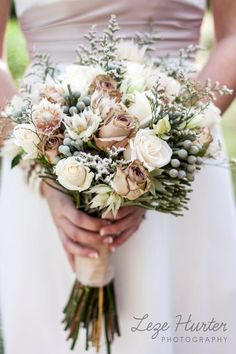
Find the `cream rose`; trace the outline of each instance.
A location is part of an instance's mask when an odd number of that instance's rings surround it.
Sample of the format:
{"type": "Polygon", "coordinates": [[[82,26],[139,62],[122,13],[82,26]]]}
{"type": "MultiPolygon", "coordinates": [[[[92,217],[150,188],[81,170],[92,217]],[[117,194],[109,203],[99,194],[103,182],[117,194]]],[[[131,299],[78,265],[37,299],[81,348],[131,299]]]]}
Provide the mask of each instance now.
{"type": "Polygon", "coordinates": [[[36,132],[34,125],[29,123],[24,123],[26,124],[20,124],[15,127],[13,133],[13,135],[15,139],[15,144],[20,147],[24,150],[26,154],[23,158],[26,159],[32,159],[36,158],[38,154],[38,150],[37,146],[40,142],[40,140],[36,132]]]}
{"type": "Polygon", "coordinates": [[[56,103],[63,104],[64,100],[64,90],[52,77],[48,75],[44,84],[43,83],[40,92],[40,96],[47,99],[48,101],[52,103],[56,103]]]}
{"type": "Polygon", "coordinates": [[[81,92],[81,95],[84,96],[88,94],[89,86],[91,83],[96,77],[96,76],[105,74],[104,70],[99,66],[86,66],[78,65],[74,64],[66,68],[66,72],[64,77],[63,80],[63,86],[65,91],[67,91],[68,90],[67,85],[69,84],[71,87],[72,91],[77,91],[81,92]]]}
{"type": "Polygon", "coordinates": [[[128,109],[128,112],[132,115],[138,118],[140,125],[141,129],[147,127],[150,123],[152,119],[152,112],[150,103],[147,97],[148,94],[150,94],[150,91],[139,93],[141,92],[135,91],[134,94],[134,101],[128,109]]]}
{"type": "Polygon", "coordinates": [[[143,163],[144,167],[151,171],[157,168],[161,168],[169,163],[172,155],[172,151],[168,144],[163,140],[156,136],[155,132],[150,129],[140,129],[134,139],[130,141],[130,146],[125,153],[125,158],[130,159],[133,161],[137,159],[138,160],[143,163]]]}
{"type": "Polygon", "coordinates": [[[148,173],[143,166],[140,161],[136,160],[129,164],[129,166],[124,168],[118,167],[112,185],[115,191],[121,196],[130,200],[134,200],[149,190],[149,182],[148,173]]]}
{"type": "Polygon", "coordinates": [[[76,158],[72,156],[65,159],[59,161],[56,166],[55,171],[58,178],[59,183],[64,187],[69,190],[75,190],[80,192],[88,189],[91,185],[93,179],[94,173],[92,173],[88,167],[81,165],[76,158]]]}
{"type": "Polygon", "coordinates": [[[145,70],[145,66],[141,64],[127,61],[126,63],[125,61],[126,72],[124,78],[124,79],[121,85],[120,90],[125,93],[132,93],[136,91],[140,91],[141,92],[145,90],[145,77],[146,75],[145,70]]]}
{"type": "Polygon", "coordinates": [[[154,70],[147,68],[146,71],[146,76],[145,83],[147,87],[147,89],[151,89],[154,85],[158,83],[160,87],[164,90],[167,96],[170,100],[173,100],[179,94],[181,87],[180,83],[178,81],[162,72],[158,69],[158,68],[154,70]]]}

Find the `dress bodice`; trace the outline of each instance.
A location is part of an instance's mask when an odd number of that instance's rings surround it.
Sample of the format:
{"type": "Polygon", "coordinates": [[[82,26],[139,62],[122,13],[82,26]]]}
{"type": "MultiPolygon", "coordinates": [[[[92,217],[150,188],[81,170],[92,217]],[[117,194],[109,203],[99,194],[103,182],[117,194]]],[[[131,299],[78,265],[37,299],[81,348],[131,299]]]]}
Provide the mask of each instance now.
{"type": "Polygon", "coordinates": [[[16,7],[22,30],[26,38],[29,51],[31,55],[34,45],[39,51],[49,53],[54,59],[66,62],[71,61],[74,57],[74,52],[78,45],[84,42],[83,36],[93,24],[96,24],[98,31],[102,30],[107,23],[111,14],[116,14],[121,30],[121,34],[130,35],[136,32],[147,32],[151,30],[157,31],[161,38],[157,45],[157,52],[163,54],[169,52],[175,52],[184,47],[190,44],[196,44],[199,39],[200,28],[205,7],[205,0],[111,0],[93,0],[89,1],[79,0],[16,0],[16,7]]]}

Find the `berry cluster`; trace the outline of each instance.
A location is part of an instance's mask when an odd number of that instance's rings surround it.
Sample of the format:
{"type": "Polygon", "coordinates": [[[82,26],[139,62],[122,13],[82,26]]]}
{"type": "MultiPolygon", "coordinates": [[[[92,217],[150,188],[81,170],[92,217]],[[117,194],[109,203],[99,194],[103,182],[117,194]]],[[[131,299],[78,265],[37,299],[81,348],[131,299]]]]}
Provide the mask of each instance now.
{"type": "Polygon", "coordinates": [[[186,140],[182,142],[180,148],[175,150],[173,154],[173,158],[171,160],[170,164],[172,168],[168,172],[170,177],[173,178],[186,179],[191,182],[194,181],[194,177],[195,171],[200,169],[199,167],[203,162],[202,158],[199,155],[201,151],[202,147],[200,144],[193,143],[191,140],[186,140]]]}

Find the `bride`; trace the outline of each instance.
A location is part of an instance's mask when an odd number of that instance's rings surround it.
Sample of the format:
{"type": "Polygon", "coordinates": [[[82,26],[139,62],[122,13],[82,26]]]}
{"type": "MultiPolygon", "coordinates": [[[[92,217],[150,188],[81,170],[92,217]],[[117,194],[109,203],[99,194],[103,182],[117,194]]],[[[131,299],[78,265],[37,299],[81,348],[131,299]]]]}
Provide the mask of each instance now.
{"type": "MultiPolygon", "coordinates": [[[[3,162],[0,210],[0,282],[1,316],[5,354],[65,354],[70,352],[61,323],[61,312],[73,282],[74,256],[79,254],[85,257],[100,257],[95,248],[97,243],[107,243],[114,254],[116,273],[116,287],[122,334],[113,345],[113,354],[143,353],[154,354],[203,354],[233,354],[236,344],[235,332],[236,328],[236,222],[233,196],[229,170],[209,166],[205,166],[195,182],[188,213],[181,219],[148,211],[144,220],[144,210],[132,207],[123,208],[112,222],[91,217],[76,209],[68,197],[43,185],[42,190],[44,198],[34,195],[24,183],[20,168],[10,170],[8,161],[3,162]],[[83,246],[89,238],[94,240],[94,249],[83,246]]],[[[83,41],[83,36],[92,24],[97,24],[98,30],[102,29],[112,13],[116,13],[123,32],[128,35],[136,31],[149,31],[151,27],[158,31],[161,37],[156,50],[158,54],[170,53],[176,55],[179,49],[198,42],[200,27],[205,7],[205,0],[95,0],[88,1],[64,0],[16,0],[16,6],[18,18],[25,36],[30,57],[35,45],[39,51],[49,53],[55,61],[66,62],[73,61],[75,48],[83,41]]],[[[236,90],[236,70],[235,63],[236,41],[236,2],[232,0],[211,0],[215,22],[216,42],[208,63],[198,75],[198,79],[204,81],[210,77],[236,90]]],[[[4,37],[11,0],[1,0],[0,25],[0,99],[1,103],[17,92],[7,68],[4,58],[4,37]]],[[[223,113],[234,97],[217,98],[217,104],[223,113]]],[[[75,353],[84,353],[83,346],[77,346],[75,353]]],[[[100,351],[105,354],[105,345],[100,351]]]]}

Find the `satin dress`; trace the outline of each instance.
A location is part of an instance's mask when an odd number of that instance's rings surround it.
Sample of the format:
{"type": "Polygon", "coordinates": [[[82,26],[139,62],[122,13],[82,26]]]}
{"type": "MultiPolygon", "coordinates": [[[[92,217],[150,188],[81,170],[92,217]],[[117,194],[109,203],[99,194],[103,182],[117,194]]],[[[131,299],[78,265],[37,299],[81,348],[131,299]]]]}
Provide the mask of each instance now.
{"type": "MultiPolygon", "coordinates": [[[[116,291],[122,336],[115,340],[112,354],[206,354],[233,354],[236,346],[236,227],[235,208],[229,170],[206,165],[195,181],[189,209],[181,219],[150,211],[138,231],[114,253],[116,291]],[[194,323],[214,320],[225,325],[216,331],[208,330],[191,331],[184,324],[190,317],[194,323]],[[177,321],[182,323],[176,328],[177,321]]],[[[61,323],[62,310],[74,279],[48,209],[46,201],[33,194],[24,183],[20,169],[10,170],[9,162],[4,161],[0,205],[0,269],[1,311],[5,354],[71,354],[61,323]]],[[[148,31],[152,28],[159,31],[161,39],[156,48],[157,55],[171,52],[174,56],[179,49],[198,42],[205,5],[205,0],[126,0],[56,1],[16,0],[18,17],[26,40],[30,58],[35,45],[39,51],[49,53],[54,60],[67,63],[74,60],[74,49],[84,41],[83,34],[96,22],[98,31],[103,28],[112,13],[116,14],[123,33],[128,36],[136,32],[148,31]]],[[[74,353],[84,354],[83,332],[74,353]]],[[[101,349],[102,354],[106,352],[103,338],[101,349]]],[[[95,352],[92,348],[89,353],[95,352]]]]}

